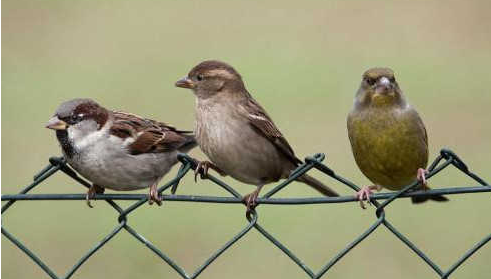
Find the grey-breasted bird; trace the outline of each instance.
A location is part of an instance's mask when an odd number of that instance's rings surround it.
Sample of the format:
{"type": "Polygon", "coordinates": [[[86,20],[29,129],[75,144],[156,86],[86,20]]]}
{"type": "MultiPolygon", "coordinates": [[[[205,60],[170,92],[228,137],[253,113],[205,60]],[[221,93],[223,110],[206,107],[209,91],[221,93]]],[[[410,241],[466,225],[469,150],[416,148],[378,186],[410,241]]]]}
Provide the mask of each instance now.
{"type": "Polygon", "coordinates": [[[72,99],[61,104],[47,124],[47,128],[55,130],[64,155],[68,163],[79,173],[93,183],[87,194],[87,203],[91,207],[90,200],[97,193],[103,193],[105,188],[120,191],[136,190],[150,187],[149,201],[151,205],[155,200],[160,206],[161,200],[157,191],[157,184],[177,161],[177,152],[187,152],[197,145],[194,137],[190,132],[178,130],[164,123],[145,118],[129,113],[107,110],[91,99],[72,99]]]}
{"type": "MultiPolygon", "coordinates": [[[[363,208],[363,199],[369,200],[372,190],[384,188],[392,190],[399,190],[417,180],[421,182],[421,189],[428,189],[425,176],[428,159],[428,141],[426,129],[420,117],[416,111],[406,100],[403,93],[395,79],[393,71],[387,68],[372,68],[365,72],[359,89],[356,95],[353,110],[348,114],[347,123],[348,133],[354,157],[358,166],[365,176],[375,185],[364,187],[356,194],[363,208]]],[[[437,201],[448,201],[444,196],[433,196],[431,197],[412,197],[413,203],[420,203],[430,199],[437,201]]]]}
{"type": "MultiPolygon", "coordinates": [[[[196,121],[195,126],[196,139],[201,149],[211,161],[201,162],[198,170],[202,167],[205,173],[209,166],[223,174],[229,175],[243,183],[256,185],[257,189],[243,198],[249,212],[256,206],[258,194],[264,185],[286,178],[302,162],[295,155],[290,145],[265,111],[246,89],[240,74],[228,64],[218,61],[204,61],[193,68],[187,76],[176,82],[177,87],[192,89],[197,99],[195,110],[196,121]]],[[[337,193],[309,175],[305,174],[297,180],[309,185],[321,193],[328,196],[338,196],[337,193]]]]}

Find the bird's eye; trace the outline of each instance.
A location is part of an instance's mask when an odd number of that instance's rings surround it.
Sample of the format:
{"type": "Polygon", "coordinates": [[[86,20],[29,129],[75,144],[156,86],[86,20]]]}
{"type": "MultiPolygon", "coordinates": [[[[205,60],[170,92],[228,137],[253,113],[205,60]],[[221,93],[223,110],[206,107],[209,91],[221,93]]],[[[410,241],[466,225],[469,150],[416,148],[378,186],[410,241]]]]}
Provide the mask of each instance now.
{"type": "Polygon", "coordinates": [[[367,76],[366,81],[369,85],[373,85],[375,83],[375,79],[368,77],[367,76]]]}
{"type": "Polygon", "coordinates": [[[197,75],[197,80],[199,81],[203,80],[203,75],[199,74],[201,75],[197,75]]]}
{"type": "Polygon", "coordinates": [[[75,114],[71,115],[71,121],[75,123],[80,122],[82,119],[83,121],[84,114],[75,114]]]}
{"type": "Polygon", "coordinates": [[[389,79],[391,83],[394,83],[395,81],[395,77],[392,77],[389,79]]]}

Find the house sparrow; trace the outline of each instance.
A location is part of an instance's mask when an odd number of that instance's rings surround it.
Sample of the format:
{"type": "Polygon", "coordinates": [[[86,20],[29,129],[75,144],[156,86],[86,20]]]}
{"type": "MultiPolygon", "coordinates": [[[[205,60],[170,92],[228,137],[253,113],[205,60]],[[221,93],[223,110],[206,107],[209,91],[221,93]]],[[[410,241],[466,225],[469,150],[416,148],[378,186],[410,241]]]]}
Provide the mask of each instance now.
{"type": "Polygon", "coordinates": [[[190,132],[178,130],[164,123],[148,119],[129,113],[108,110],[101,106],[91,99],[74,99],[62,103],[47,124],[47,128],[55,130],[64,155],[68,163],[78,172],[93,183],[87,194],[87,203],[91,208],[90,201],[96,193],[103,193],[105,188],[120,191],[134,190],[150,187],[149,204],[155,202],[161,206],[161,199],[157,191],[157,184],[166,173],[178,162],[177,157],[178,152],[187,152],[197,145],[194,137],[190,132]]]}
{"type": "MultiPolygon", "coordinates": [[[[192,89],[197,99],[195,110],[196,118],[195,129],[196,139],[202,151],[208,156],[211,161],[201,162],[197,171],[203,170],[204,175],[210,167],[223,174],[227,174],[244,183],[256,185],[257,189],[243,198],[249,213],[257,204],[257,197],[262,187],[266,184],[278,181],[280,179],[288,178],[290,174],[302,161],[296,157],[290,145],[265,111],[246,89],[239,73],[228,64],[217,61],[205,61],[194,67],[187,76],[176,82],[177,87],[192,89]]],[[[307,184],[323,194],[329,196],[339,196],[335,192],[311,176],[305,174],[297,180],[307,184]]]]}
{"type": "MultiPolygon", "coordinates": [[[[367,199],[369,203],[372,190],[384,188],[391,190],[399,190],[412,183],[417,179],[421,182],[421,189],[430,189],[426,184],[425,176],[428,159],[428,141],[425,126],[415,109],[409,105],[395,79],[393,71],[387,68],[372,68],[365,72],[359,89],[356,95],[353,110],[348,114],[347,123],[348,133],[352,148],[353,154],[357,164],[365,176],[376,185],[363,187],[356,195],[364,209],[363,199],[367,199]]],[[[430,199],[437,201],[448,201],[444,196],[434,196],[432,197],[412,197],[413,203],[420,203],[430,199]]]]}

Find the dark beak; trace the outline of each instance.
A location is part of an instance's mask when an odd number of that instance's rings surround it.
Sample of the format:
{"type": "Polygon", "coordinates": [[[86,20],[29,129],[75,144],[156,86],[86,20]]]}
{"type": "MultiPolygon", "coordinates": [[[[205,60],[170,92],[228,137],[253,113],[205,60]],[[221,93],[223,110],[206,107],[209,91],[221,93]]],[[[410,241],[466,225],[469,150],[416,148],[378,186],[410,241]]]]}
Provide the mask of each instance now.
{"type": "Polygon", "coordinates": [[[46,126],[46,128],[56,130],[66,130],[69,125],[65,122],[61,120],[56,116],[53,116],[48,122],[46,126]]]}
{"type": "Polygon", "coordinates": [[[175,85],[177,87],[192,89],[196,86],[195,85],[191,79],[190,79],[186,76],[176,82],[175,85]]]}

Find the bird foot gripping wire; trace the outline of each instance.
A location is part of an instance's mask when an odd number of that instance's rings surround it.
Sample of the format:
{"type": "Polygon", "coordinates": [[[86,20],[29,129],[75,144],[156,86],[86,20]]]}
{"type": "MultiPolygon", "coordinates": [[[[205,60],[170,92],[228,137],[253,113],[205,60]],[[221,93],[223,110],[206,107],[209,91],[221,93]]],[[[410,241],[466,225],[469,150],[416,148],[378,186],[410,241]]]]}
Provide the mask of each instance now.
{"type": "Polygon", "coordinates": [[[371,200],[370,195],[373,194],[373,190],[381,191],[381,186],[377,185],[372,185],[370,186],[366,186],[362,187],[362,189],[357,192],[355,196],[356,196],[360,203],[360,207],[363,209],[366,209],[366,207],[364,202],[366,199],[367,203],[367,204],[372,205],[372,201],[371,200]]]}
{"type": "Polygon", "coordinates": [[[242,201],[246,206],[247,210],[246,215],[248,215],[252,212],[254,211],[258,204],[258,202],[257,200],[262,187],[263,186],[259,186],[256,190],[251,193],[244,196],[242,200],[242,201]]]}
{"type": "Polygon", "coordinates": [[[206,179],[208,176],[208,171],[210,168],[214,170],[220,174],[221,176],[225,176],[226,175],[225,172],[209,161],[198,161],[197,164],[196,168],[194,172],[194,179],[196,183],[198,174],[200,174],[201,179],[206,179]]]}
{"type": "Polygon", "coordinates": [[[152,184],[150,188],[148,200],[149,205],[151,205],[155,202],[158,206],[161,206],[162,204],[162,198],[159,193],[157,188],[158,182],[152,184]]]}
{"type": "Polygon", "coordinates": [[[95,198],[95,195],[98,194],[103,194],[105,189],[97,185],[93,184],[89,189],[86,195],[86,201],[87,205],[91,208],[93,208],[90,201],[95,198]]]}
{"type": "MultiPolygon", "coordinates": [[[[426,180],[426,176],[429,172],[428,170],[421,168],[420,167],[417,171],[417,180],[420,181],[422,186],[426,186],[427,185],[426,180]]],[[[426,189],[426,187],[423,187],[423,189],[426,189]]]]}

